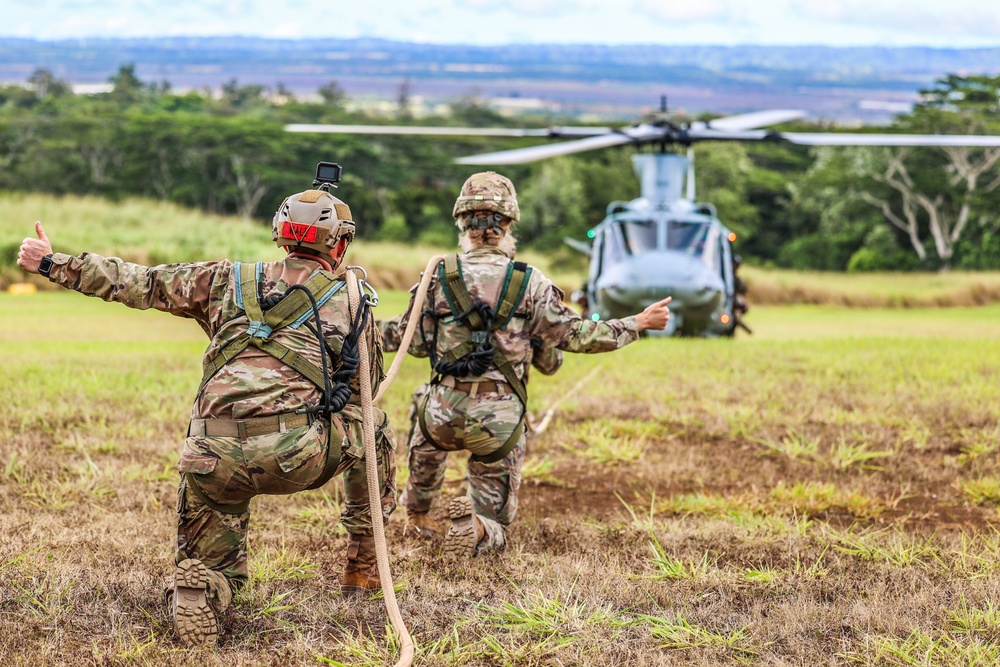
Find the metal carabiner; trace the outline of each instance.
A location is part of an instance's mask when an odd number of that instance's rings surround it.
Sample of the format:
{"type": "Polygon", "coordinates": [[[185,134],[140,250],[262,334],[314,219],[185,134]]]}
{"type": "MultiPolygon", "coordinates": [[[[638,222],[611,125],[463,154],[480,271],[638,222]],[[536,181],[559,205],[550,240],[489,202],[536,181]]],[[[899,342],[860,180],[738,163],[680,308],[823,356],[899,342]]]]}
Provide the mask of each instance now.
{"type": "Polygon", "coordinates": [[[372,307],[377,307],[379,300],[378,294],[368,281],[368,275],[366,269],[361,266],[347,266],[345,270],[361,270],[362,276],[359,280],[359,287],[363,293],[368,293],[370,296],[369,302],[372,307]]]}

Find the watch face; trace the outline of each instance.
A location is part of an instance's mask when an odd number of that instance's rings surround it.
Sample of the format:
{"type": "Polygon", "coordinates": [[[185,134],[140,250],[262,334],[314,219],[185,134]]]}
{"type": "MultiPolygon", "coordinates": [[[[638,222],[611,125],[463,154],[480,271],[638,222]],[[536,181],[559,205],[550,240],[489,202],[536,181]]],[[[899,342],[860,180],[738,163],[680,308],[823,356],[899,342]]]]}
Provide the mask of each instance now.
{"type": "Polygon", "coordinates": [[[44,276],[48,277],[52,267],[52,255],[47,255],[40,260],[39,269],[39,273],[44,276]]]}

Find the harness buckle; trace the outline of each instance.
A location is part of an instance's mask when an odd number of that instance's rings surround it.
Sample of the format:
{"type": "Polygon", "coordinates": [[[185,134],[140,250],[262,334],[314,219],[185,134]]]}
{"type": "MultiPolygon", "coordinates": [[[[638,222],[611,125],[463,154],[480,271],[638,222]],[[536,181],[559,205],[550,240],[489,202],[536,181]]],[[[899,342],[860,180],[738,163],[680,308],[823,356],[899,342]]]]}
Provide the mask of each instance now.
{"type": "Polygon", "coordinates": [[[263,322],[255,321],[250,321],[247,332],[251,337],[265,339],[269,337],[272,332],[272,328],[263,322]]]}
{"type": "Polygon", "coordinates": [[[471,341],[476,344],[482,344],[487,341],[489,332],[487,331],[472,331],[471,341]]]}

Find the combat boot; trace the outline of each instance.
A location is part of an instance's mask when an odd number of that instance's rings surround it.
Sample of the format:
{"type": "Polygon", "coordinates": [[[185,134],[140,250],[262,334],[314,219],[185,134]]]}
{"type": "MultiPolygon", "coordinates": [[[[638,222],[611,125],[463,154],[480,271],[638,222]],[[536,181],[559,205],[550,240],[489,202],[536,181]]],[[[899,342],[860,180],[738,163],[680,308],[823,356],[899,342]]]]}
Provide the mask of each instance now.
{"type": "Polygon", "coordinates": [[[423,539],[432,539],[438,536],[442,530],[439,524],[431,518],[429,512],[419,512],[407,511],[407,522],[404,528],[403,533],[404,537],[412,536],[423,539]]]}
{"type": "Polygon", "coordinates": [[[453,499],[449,505],[448,512],[451,522],[443,547],[445,554],[452,557],[471,557],[475,555],[477,546],[486,533],[482,523],[473,511],[471,499],[466,496],[461,496],[453,499]]]}
{"type": "Polygon", "coordinates": [[[168,590],[167,598],[176,634],[182,646],[190,648],[217,643],[218,635],[218,621],[214,610],[208,599],[207,592],[209,580],[208,570],[199,559],[187,559],[176,565],[172,588],[168,590]]]}
{"type": "Polygon", "coordinates": [[[348,548],[347,561],[341,584],[342,597],[357,597],[369,595],[381,588],[376,555],[374,537],[370,535],[357,535],[351,534],[348,548]]]}

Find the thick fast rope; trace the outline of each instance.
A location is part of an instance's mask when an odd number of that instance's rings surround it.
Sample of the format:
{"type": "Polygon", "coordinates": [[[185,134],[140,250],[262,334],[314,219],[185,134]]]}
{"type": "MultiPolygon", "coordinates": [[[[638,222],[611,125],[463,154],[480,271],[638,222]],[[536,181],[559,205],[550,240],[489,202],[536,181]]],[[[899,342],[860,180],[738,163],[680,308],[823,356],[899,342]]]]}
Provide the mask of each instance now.
{"type": "Polygon", "coordinates": [[[387,373],[385,379],[380,386],[378,394],[374,397],[373,402],[379,402],[395,378],[406,356],[417,327],[421,319],[420,315],[425,301],[430,282],[433,278],[435,267],[444,259],[444,255],[438,255],[431,258],[422,274],[421,279],[414,297],[409,319],[401,340],[396,356],[387,373]]]}
{"type": "MultiPolygon", "coordinates": [[[[402,618],[395,595],[391,574],[385,535],[377,463],[378,455],[376,449],[369,351],[367,337],[363,331],[359,337],[360,365],[359,374],[367,480],[369,493],[369,501],[379,576],[387,613],[391,624],[400,640],[400,656],[394,667],[410,667],[414,656],[414,643],[402,618]]],[[[352,313],[358,313],[361,306],[361,294],[356,273],[349,269],[347,276],[349,303],[352,313]]],[[[399,356],[405,356],[405,351],[399,356]]],[[[392,381],[387,377],[386,382],[392,381]]]]}

